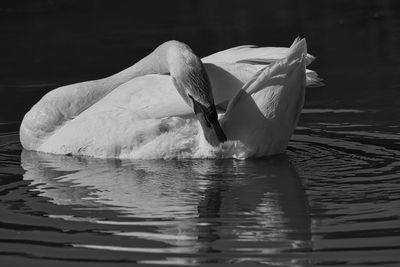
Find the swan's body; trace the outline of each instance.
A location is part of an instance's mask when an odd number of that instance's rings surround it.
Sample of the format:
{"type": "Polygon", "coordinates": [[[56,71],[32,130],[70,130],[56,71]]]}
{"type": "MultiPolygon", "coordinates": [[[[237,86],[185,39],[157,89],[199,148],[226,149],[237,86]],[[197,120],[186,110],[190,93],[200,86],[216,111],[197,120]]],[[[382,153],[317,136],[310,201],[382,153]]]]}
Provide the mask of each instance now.
{"type": "Polygon", "coordinates": [[[186,88],[184,70],[170,70],[171,76],[158,74],[144,75],[150,73],[165,73],[165,69],[146,70],[140,61],[132,67],[108,78],[58,88],[44,96],[25,116],[20,129],[21,142],[26,149],[61,154],[79,154],[98,157],[141,158],[197,157],[213,157],[217,156],[245,158],[271,155],[283,152],[295,127],[304,102],[304,92],[306,84],[311,85],[318,83],[317,74],[304,68],[314,59],[307,54],[305,40],[296,40],[290,48],[256,48],[249,46],[238,47],[220,52],[203,59],[204,67],[211,83],[212,92],[205,96],[195,96],[197,101],[206,107],[210,102],[226,112],[218,120],[229,141],[215,147],[208,145],[196,120],[192,118],[193,106],[178,87],[186,88]]]}

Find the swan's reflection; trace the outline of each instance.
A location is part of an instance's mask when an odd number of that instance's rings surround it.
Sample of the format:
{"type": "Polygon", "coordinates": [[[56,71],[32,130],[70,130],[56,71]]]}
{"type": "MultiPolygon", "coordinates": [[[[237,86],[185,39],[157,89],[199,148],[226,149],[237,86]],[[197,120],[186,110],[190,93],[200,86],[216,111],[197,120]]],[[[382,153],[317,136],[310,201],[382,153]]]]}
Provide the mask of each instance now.
{"type": "Polygon", "coordinates": [[[71,214],[66,214],[63,218],[68,220],[76,217],[75,210],[87,209],[92,211],[88,217],[93,216],[93,210],[103,210],[112,211],[114,217],[102,218],[91,218],[93,223],[97,224],[122,226],[116,231],[113,227],[112,235],[159,241],[194,252],[227,251],[236,252],[273,253],[280,249],[295,249],[297,245],[306,246],[310,239],[310,226],[305,195],[296,172],[286,156],[267,160],[247,161],[226,160],[148,161],[135,161],[103,160],[44,154],[34,152],[22,151],[22,166],[26,171],[24,179],[29,181],[40,194],[55,205],[71,206],[71,214]],[[131,226],[128,232],[123,226],[131,226]],[[133,226],[137,227],[132,231],[133,226]]]}

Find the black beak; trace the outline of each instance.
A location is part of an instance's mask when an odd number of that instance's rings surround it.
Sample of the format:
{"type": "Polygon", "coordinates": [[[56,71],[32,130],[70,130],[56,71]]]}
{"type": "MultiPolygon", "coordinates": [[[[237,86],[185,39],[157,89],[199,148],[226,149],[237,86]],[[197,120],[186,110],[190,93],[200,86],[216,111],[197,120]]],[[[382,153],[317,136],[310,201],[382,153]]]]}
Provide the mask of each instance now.
{"type": "Polygon", "coordinates": [[[195,113],[202,127],[204,135],[208,143],[209,143],[213,146],[216,146],[223,142],[227,140],[226,136],[223,131],[218,121],[218,117],[214,103],[210,103],[209,107],[207,107],[202,104],[198,102],[184,89],[185,87],[173,77],[173,82],[179,94],[180,94],[187,104],[192,106],[195,113]]]}
{"type": "Polygon", "coordinates": [[[194,111],[201,125],[206,139],[212,146],[216,146],[221,143],[227,140],[226,136],[221,127],[219,123],[217,114],[216,109],[214,105],[208,108],[199,103],[192,98],[193,105],[194,111]]]}

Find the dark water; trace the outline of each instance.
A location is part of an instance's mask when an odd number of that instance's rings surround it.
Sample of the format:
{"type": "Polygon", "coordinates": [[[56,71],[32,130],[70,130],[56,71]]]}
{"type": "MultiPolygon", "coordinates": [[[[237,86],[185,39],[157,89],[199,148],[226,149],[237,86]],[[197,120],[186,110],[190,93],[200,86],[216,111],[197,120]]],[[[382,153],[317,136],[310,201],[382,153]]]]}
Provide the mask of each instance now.
{"type": "Polygon", "coordinates": [[[181,1],[147,2],[143,4],[88,1],[2,1],[0,8],[0,266],[39,266],[190,265],[224,266],[233,263],[243,266],[367,266],[400,266],[400,261],[400,38],[400,7],[397,1],[249,1],[181,1]],[[24,113],[47,91],[62,84],[102,77],[128,66],[147,53],[156,45],[168,39],[178,39],[189,43],[201,56],[232,46],[251,43],[267,46],[288,46],[297,35],[306,36],[310,52],[319,58],[310,66],[325,79],[326,87],[307,89],[305,109],[286,154],[268,159],[241,161],[234,160],[136,161],[103,160],[41,154],[22,150],[18,137],[18,127],[24,113]]]}

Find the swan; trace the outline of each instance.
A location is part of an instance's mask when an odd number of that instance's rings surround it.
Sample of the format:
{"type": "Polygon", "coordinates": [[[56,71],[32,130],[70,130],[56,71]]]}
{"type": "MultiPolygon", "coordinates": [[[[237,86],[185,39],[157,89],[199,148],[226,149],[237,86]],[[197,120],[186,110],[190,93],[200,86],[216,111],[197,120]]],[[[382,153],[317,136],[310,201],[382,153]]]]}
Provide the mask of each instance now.
{"type": "Polygon", "coordinates": [[[218,157],[243,158],[268,156],[284,152],[298,120],[304,102],[305,86],[321,86],[321,81],[316,72],[305,69],[315,58],[307,53],[306,39],[297,38],[289,48],[244,46],[236,47],[213,54],[200,60],[187,45],[177,41],[170,41],[161,45],[150,54],[131,67],[104,79],[79,83],[60,87],[49,92],[38,101],[24,117],[20,129],[20,138],[22,146],[26,149],[49,153],[81,155],[105,158],[209,158],[218,157]]]}

